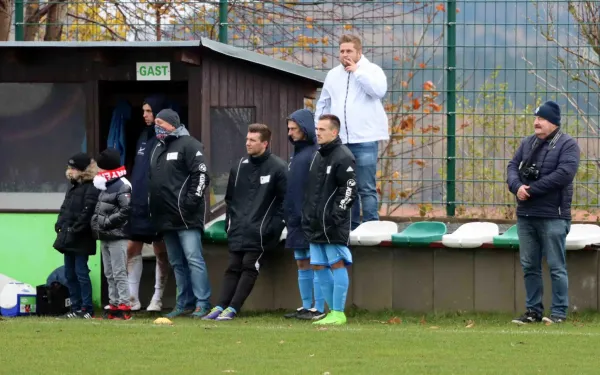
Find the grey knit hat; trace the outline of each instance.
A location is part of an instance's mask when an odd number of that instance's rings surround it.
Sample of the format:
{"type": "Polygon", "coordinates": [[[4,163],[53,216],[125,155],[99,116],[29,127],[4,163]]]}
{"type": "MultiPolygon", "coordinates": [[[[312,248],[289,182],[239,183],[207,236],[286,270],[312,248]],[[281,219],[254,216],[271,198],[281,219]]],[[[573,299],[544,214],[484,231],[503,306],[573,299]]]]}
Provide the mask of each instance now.
{"type": "Polygon", "coordinates": [[[181,124],[179,115],[174,110],[170,109],[163,109],[157,114],[156,119],[160,119],[168,123],[174,127],[178,128],[183,125],[181,124]]]}

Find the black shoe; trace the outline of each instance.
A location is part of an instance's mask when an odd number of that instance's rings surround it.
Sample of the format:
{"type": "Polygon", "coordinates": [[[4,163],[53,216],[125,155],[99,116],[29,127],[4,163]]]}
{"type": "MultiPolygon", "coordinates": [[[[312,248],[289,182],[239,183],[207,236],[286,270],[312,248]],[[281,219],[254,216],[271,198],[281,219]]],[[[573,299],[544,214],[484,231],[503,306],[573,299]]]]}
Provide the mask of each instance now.
{"type": "Polygon", "coordinates": [[[526,312],[520,317],[513,319],[512,322],[513,323],[521,325],[533,323],[538,323],[542,321],[542,319],[541,315],[531,310],[529,310],[526,312]]]}
{"type": "Polygon", "coordinates": [[[78,318],[83,319],[93,319],[94,317],[93,313],[90,313],[86,311],[81,310],[74,313],[76,314],[78,318]]]}
{"type": "Polygon", "coordinates": [[[61,319],[59,320],[66,319],[79,319],[78,312],[69,312],[65,314],[57,317],[56,319],[61,319]]]}
{"type": "Polygon", "coordinates": [[[302,320],[319,320],[326,316],[326,314],[322,312],[317,311],[316,309],[312,308],[312,309],[301,311],[303,312],[298,312],[298,314],[295,318],[302,320]]]}
{"type": "Polygon", "coordinates": [[[563,318],[557,317],[553,315],[549,316],[551,317],[545,317],[541,320],[544,322],[548,324],[558,324],[562,323],[567,319],[563,318]]]}
{"type": "Polygon", "coordinates": [[[301,307],[295,311],[284,315],[284,318],[289,319],[293,318],[297,318],[299,314],[304,312],[309,311],[301,307]]]}

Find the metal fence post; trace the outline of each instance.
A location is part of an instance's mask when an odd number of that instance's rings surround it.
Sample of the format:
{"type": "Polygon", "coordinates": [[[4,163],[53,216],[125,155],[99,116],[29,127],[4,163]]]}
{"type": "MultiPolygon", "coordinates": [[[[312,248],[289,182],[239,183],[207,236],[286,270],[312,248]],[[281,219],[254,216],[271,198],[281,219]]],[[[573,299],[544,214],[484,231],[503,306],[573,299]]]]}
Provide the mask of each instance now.
{"type": "Polygon", "coordinates": [[[15,41],[24,41],[24,0],[16,0],[15,3],[15,41]]]}
{"type": "Polygon", "coordinates": [[[228,42],[228,0],[220,0],[219,3],[219,42],[227,44],[228,42]]]}
{"type": "Polygon", "coordinates": [[[456,186],[455,182],[456,178],[456,0],[448,0],[447,5],[447,49],[446,53],[447,59],[447,135],[447,179],[446,183],[447,195],[446,211],[448,216],[455,216],[456,186]]]}

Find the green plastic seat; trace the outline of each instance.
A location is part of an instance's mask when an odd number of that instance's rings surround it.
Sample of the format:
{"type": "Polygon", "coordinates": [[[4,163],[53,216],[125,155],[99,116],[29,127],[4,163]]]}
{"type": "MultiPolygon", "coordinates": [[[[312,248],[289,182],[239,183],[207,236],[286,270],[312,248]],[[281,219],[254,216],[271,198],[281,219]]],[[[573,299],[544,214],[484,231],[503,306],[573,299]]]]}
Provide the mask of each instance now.
{"type": "Polygon", "coordinates": [[[447,233],[447,228],[445,223],[439,222],[418,222],[410,225],[400,233],[392,234],[392,244],[396,246],[412,247],[421,246],[428,246],[433,242],[441,240],[443,235],[447,233]]]}
{"type": "Polygon", "coordinates": [[[493,237],[493,245],[496,247],[508,247],[515,248],[519,247],[519,241],[517,229],[517,225],[512,225],[507,231],[500,235],[493,237]]]}
{"type": "Polygon", "coordinates": [[[206,229],[204,234],[206,239],[213,242],[220,243],[227,242],[227,234],[225,230],[225,220],[221,220],[215,222],[206,229]]]}

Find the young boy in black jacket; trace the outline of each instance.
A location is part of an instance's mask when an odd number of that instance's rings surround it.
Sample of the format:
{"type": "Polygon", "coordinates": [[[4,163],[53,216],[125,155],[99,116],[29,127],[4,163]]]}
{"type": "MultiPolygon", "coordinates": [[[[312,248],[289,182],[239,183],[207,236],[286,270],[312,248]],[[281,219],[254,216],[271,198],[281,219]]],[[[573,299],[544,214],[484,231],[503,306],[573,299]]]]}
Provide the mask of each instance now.
{"type": "Polygon", "coordinates": [[[128,237],[127,224],[130,215],[131,185],[125,177],[126,171],[125,167],[121,165],[119,151],[113,148],[108,148],[97,157],[97,162],[99,173],[94,179],[94,186],[101,191],[91,222],[94,238],[100,240],[105,277],[107,281],[109,294],[109,310],[107,314],[108,319],[123,319],[127,320],[131,318],[130,295],[127,273],[127,253],[128,237]]]}
{"type": "Polygon", "coordinates": [[[55,227],[57,238],[53,245],[55,249],[64,254],[65,275],[67,280],[70,293],[71,311],[61,318],[80,318],[89,319],[93,318],[92,287],[89,275],[90,271],[87,264],[89,256],[96,254],[96,244],[92,234],[90,223],[98,198],[99,192],[94,186],[92,182],[97,172],[97,165],[87,154],[79,153],[69,159],[66,174],[72,185],[67,192],[58,217],[55,227]]]}

